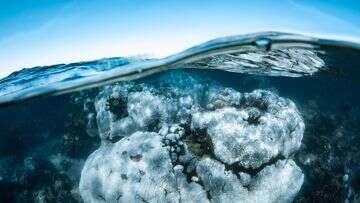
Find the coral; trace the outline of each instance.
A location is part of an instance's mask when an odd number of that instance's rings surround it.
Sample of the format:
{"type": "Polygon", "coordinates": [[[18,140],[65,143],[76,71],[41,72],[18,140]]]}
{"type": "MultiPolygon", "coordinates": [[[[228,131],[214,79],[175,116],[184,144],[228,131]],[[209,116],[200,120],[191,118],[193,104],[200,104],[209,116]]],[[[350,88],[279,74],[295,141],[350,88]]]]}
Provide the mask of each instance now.
{"type": "Polygon", "coordinates": [[[279,156],[288,157],[300,147],[301,141],[305,126],[303,121],[293,102],[279,97],[267,91],[257,90],[251,93],[245,94],[240,108],[226,107],[212,111],[199,112],[194,114],[191,125],[195,129],[206,129],[207,133],[210,137],[214,145],[214,152],[217,157],[228,164],[232,164],[236,162],[241,166],[247,168],[257,168],[275,158],[279,156]]]}
{"type": "Polygon", "coordinates": [[[80,183],[80,193],[85,202],[222,202],[287,202],[292,200],[300,189],[304,179],[303,173],[290,156],[299,149],[305,126],[300,114],[292,101],[278,96],[270,91],[258,90],[243,94],[233,89],[220,86],[214,83],[205,83],[200,79],[177,73],[181,79],[173,75],[169,75],[157,84],[122,83],[104,88],[95,99],[97,125],[102,143],[101,147],[89,156],[82,171],[80,183]]]}
{"type": "Polygon", "coordinates": [[[175,165],[172,161],[171,154],[172,148],[163,143],[163,137],[157,133],[143,132],[138,132],[113,144],[110,144],[102,147],[89,156],[83,169],[80,184],[80,192],[85,202],[96,202],[100,201],[113,202],[177,202],[181,201],[188,202],[205,202],[209,201],[216,202],[235,202],[239,201],[248,202],[286,202],[291,201],[300,189],[304,178],[301,171],[292,160],[281,160],[263,169],[253,177],[249,176],[246,183],[232,171],[227,171],[223,164],[208,157],[198,160],[194,175],[190,182],[186,178],[186,172],[181,160],[175,165]]]}
{"type": "Polygon", "coordinates": [[[189,185],[183,177],[182,173],[177,172],[175,167],[172,166],[171,160],[167,149],[163,146],[161,141],[162,137],[155,133],[145,133],[137,132],[127,138],[125,138],[116,143],[109,146],[104,146],[90,155],[84,167],[80,184],[80,191],[84,200],[88,202],[106,201],[111,202],[115,201],[124,202],[178,202],[180,199],[180,194],[178,190],[178,181],[182,186],[183,198],[191,199],[186,195],[199,195],[198,192],[203,192],[198,185],[189,185]],[[190,193],[187,192],[191,188],[190,193]]]}

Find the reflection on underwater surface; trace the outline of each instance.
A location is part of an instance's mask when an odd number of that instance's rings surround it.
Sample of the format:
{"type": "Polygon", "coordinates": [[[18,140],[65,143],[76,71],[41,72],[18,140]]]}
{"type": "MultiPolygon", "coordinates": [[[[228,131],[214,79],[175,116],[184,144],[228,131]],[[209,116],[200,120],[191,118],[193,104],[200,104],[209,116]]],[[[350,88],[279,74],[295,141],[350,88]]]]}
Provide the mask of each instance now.
{"type": "Polygon", "coordinates": [[[228,54],[207,57],[188,63],[180,70],[168,70],[131,81],[124,81],[57,96],[38,98],[15,105],[5,106],[0,109],[0,200],[7,202],[102,202],[154,202],[158,201],[183,202],[199,201],[204,202],[292,202],[360,202],[360,123],[359,60],[360,53],[350,49],[335,49],[329,48],[316,51],[282,51],[228,54]]]}
{"type": "Polygon", "coordinates": [[[294,34],[275,32],[266,32],[243,35],[218,38],[193,47],[184,51],[161,59],[133,58],[113,58],[84,62],[31,68],[15,72],[0,81],[0,105],[4,106],[41,96],[62,94],[121,81],[136,79],[170,69],[196,68],[215,69],[232,72],[262,75],[296,77],[306,76],[325,71],[332,71],[332,69],[327,69],[321,57],[329,55],[325,52],[329,49],[334,51],[340,49],[343,53],[335,57],[338,61],[349,52],[356,52],[360,51],[360,45],[351,42],[321,39],[294,34]]]}

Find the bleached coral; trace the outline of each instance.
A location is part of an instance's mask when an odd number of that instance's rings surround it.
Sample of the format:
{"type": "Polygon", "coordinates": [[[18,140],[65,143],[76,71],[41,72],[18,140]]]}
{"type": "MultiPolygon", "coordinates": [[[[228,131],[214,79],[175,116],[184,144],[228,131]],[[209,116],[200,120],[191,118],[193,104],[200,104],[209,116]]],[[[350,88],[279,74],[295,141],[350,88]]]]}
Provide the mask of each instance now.
{"type": "Polygon", "coordinates": [[[194,183],[188,184],[184,176],[181,172],[181,167],[173,167],[167,149],[162,144],[160,135],[155,133],[145,133],[137,132],[131,136],[123,139],[116,143],[108,146],[104,146],[90,155],[83,169],[79,188],[85,202],[99,202],[103,201],[110,202],[176,202],[180,201],[180,193],[183,193],[182,198],[186,198],[189,200],[194,200],[188,196],[204,196],[204,192],[199,185],[194,183]],[[179,192],[179,185],[181,188],[179,192]]]}
{"type": "Polygon", "coordinates": [[[176,199],[176,181],[175,176],[172,172],[171,162],[168,156],[168,152],[162,146],[161,141],[161,137],[154,133],[137,133],[129,137],[122,140],[113,145],[108,146],[104,146],[96,151],[89,157],[83,170],[82,176],[80,184],[80,189],[82,196],[86,202],[107,201],[115,201],[134,202],[143,199],[148,201],[153,200],[168,200],[176,199]],[[152,185],[155,187],[148,187],[152,185]]]}
{"type": "Polygon", "coordinates": [[[147,130],[152,131],[157,128],[161,123],[165,121],[167,116],[168,116],[166,100],[163,96],[155,94],[148,90],[138,91],[131,91],[132,86],[127,85],[122,90],[121,94],[105,89],[95,102],[95,106],[97,110],[97,121],[99,128],[99,133],[103,141],[104,140],[109,139],[111,140],[116,137],[122,137],[127,136],[139,130],[147,130]],[[126,101],[126,104],[122,113],[124,115],[116,115],[117,112],[112,112],[108,110],[114,104],[109,103],[109,98],[119,100],[118,102],[126,101]]]}
{"type": "Polygon", "coordinates": [[[288,157],[293,152],[299,148],[304,130],[304,123],[296,108],[294,103],[289,100],[278,97],[270,92],[259,90],[244,95],[244,99],[241,101],[242,105],[238,108],[230,107],[226,107],[212,111],[194,113],[192,121],[192,128],[197,129],[206,129],[208,134],[211,138],[214,148],[214,152],[217,157],[228,164],[232,164],[236,162],[240,165],[246,168],[257,168],[278,156],[288,157]]]}
{"type": "Polygon", "coordinates": [[[245,202],[287,202],[291,200],[300,189],[303,181],[303,175],[301,171],[292,160],[286,161],[279,161],[272,165],[266,167],[253,177],[247,175],[249,180],[245,183],[232,171],[226,170],[224,164],[209,158],[205,158],[198,161],[195,174],[199,177],[193,177],[191,182],[188,182],[182,165],[172,165],[171,159],[168,150],[162,143],[160,135],[155,133],[137,133],[125,138],[114,144],[102,147],[89,156],[82,173],[80,184],[80,192],[85,202],[165,202],[236,202],[240,201],[245,202]],[[201,179],[202,185],[198,183],[194,179],[201,179]]]}
{"type": "Polygon", "coordinates": [[[300,168],[292,160],[286,161],[278,161],[274,164],[266,167],[248,181],[246,185],[242,184],[241,180],[243,177],[239,177],[231,171],[227,171],[224,165],[216,161],[206,157],[205,159],[201,160],[197,168],[198,173],[203,182],[205,190],[209,191],[213,202],[290,202],[300,189],[303,182],[304,176],[302,173],[300,168]]]}
{"type": "Polygon", "coordinates": [[[304,130],[304,123],[294,103],[269,91],[259,90],[243,94],[233,89],[223,87],[214,83],[176,73],[160,80],[159,84],[146,84],[124,83],[104,88],[95,101],[97,124],[103,145],[89,157],[82,172],[80,184],[80,192],[85,202],[96,202],[100,201],[113,202],[234,202],[290,202],[300,189],[303,181],[303,175],[300,168],[291,159],[291,155],[299,148],[304,130]]]}

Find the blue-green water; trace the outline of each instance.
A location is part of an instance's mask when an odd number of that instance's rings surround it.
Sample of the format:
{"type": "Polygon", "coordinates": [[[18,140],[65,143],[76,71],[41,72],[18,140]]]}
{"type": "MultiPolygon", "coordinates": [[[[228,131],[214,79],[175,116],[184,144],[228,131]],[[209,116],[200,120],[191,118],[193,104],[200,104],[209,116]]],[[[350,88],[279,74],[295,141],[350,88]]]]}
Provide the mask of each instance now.
{"type": "Polygon", "coordinates": [[[268,33],[221,39],[213,41],[165,59],[113,58],[90,62],[28,69],[15,73],[0,81],[0,170],[0,202],[208,202],[360,202],[360,95],[359,46],[351,43],[320,40],[300,36],[268,33]]]}

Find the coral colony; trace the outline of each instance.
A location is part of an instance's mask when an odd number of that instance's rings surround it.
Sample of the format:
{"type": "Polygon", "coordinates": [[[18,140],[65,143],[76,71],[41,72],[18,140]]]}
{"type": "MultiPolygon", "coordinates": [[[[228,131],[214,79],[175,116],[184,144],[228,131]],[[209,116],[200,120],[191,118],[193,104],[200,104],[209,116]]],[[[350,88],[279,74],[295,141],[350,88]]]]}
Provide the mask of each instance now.
{"type": "Polygon", "coordinates": [[[304,122],[296,106],[292,101],[265,90],[255,90],[249,93],[243,93],[212,83],[201,83],[200,79],[183,74],[173,75],[161,81],[159,87],[155,88],[148,84],[134,84],[130,82],[104,87],[95,100],[96,115],[96,119],[101,139],[101,146],[87,158],[80,180],[80,194],[86,202],[116,201],[127,202],[250,202],[291,202],[303,184],[304,176],[301,170],[292,159],[292,154],[299,149],[305,128],[304,122]]]}

